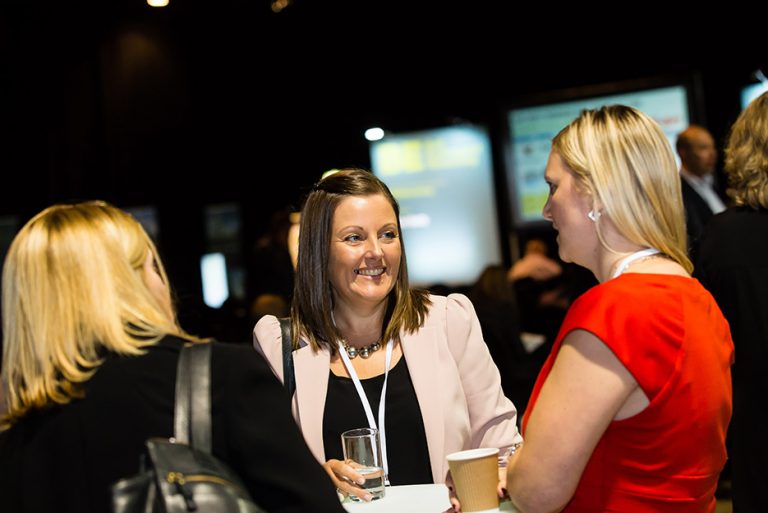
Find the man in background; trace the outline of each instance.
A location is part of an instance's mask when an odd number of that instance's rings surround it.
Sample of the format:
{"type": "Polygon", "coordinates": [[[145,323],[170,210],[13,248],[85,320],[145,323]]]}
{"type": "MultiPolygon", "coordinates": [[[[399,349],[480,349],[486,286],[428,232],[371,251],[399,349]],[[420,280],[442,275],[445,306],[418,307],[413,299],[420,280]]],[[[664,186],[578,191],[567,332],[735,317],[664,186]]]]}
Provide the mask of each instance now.
{"type": "Polygon", "coordinates": [[[688,247],[689,255],[694,261],[698,246],[698,241],[706,224],[712,216],[724,210],[725,206],[721,198],[714,188],[714,174],[717,158],[717,152],[713,138],[709,131],[700,125],[691,125],[678,135],[676,146],[681,162],[680,174],[681,178],[682,193],[686,216],[686,224],[688,235],[688,247]]]}

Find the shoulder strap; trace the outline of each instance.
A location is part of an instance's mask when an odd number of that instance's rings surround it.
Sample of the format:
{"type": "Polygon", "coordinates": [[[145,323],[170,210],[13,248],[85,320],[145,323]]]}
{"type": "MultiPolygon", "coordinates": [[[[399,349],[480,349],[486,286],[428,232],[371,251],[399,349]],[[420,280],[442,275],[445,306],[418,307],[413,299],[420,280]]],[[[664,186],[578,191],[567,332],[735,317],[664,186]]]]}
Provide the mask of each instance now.
{"type": "Polygon", "coordinates": [[[293,353],[291,329],[291,319],[286,317],[287,318],[279,318],[281,330],[283,361],[283,379],[284,385],[291,397],[293,396],[295,389],[295,375],[293,363],[293,353]]]}
{"type": "Polygon", "coordinates": [[[174,419],[174,436],[178,442],[188,444],[201,451],[211,453],[211,408],[210,385],[210,365],[211,343],[194,343],[185,345],[180,352],[177,368],[174,419]]]}

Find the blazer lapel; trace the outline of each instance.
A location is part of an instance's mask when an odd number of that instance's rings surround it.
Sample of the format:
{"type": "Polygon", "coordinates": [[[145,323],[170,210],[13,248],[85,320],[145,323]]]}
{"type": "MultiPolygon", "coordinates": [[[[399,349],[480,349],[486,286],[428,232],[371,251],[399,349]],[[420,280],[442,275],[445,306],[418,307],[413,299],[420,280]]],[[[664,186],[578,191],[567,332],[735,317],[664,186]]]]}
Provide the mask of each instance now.
{"type": "Polygon", "coordinates": [[[322,426],[330,368],[330,353],[326,350],[322,350],[315,353],[308,345],[294,352],[294,363],[296,374],[296,391],[299,415],[298,420],[307,443],[312,452],[321,463],[326,461],[324,447],[322,426]]]}
{"type": "Polygon", "coordinates": [[[443,474],[445,465],[443,461],[444,453],[445,435],[444,431],[445,423],[444,418],[445,414],[439,390],[434,388],[436,368],[435,364],[439,359],[435,329],[430,327],[424,327],[419,330],[417,334],[408,334],[401,336],[403,354],[406,360],[423,419],[434,482],[442,482],[445,478],[443,474]]]}

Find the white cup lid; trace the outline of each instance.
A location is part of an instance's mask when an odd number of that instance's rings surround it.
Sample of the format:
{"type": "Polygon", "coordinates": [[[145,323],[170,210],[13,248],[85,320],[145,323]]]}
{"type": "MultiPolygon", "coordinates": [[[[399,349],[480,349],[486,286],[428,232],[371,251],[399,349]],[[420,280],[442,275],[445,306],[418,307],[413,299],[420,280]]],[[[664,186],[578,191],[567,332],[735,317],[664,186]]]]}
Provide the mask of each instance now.
{"type": "Polygon", "coordinates": [[[459,461],[475,459],[494,455],[498,456],[499,452],[499,448],[480,448],[461,451],[452,453],[447,456],[447,461],[459,461]]]}

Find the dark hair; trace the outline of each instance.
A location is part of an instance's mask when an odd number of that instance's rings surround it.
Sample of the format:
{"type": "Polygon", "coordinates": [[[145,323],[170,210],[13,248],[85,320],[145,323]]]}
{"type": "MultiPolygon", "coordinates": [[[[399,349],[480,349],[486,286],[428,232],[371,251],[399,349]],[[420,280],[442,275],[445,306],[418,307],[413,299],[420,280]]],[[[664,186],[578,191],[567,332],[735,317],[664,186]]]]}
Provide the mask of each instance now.
{"type": "Polygon", "coordinates": [[[383,340],[398,340],[401,329],[413,332],[423,324],[430,301],[426,290],[412,290],[409,285],[405,250],[399,218],[399,205],[386,185],[370,172],[362,169],[351,168],[340,171],[326,177],[316,184],[308,196],[302,210],[299,240],[298,261],[291,313],[295,348],[298,336],[304,336],[315,350],[326,346],[333,354],[336,350],[335,341],[342,338],[332,319],[333,301],[332,290],[328,273],[328,267],[333,216],[340,202],[346,197],[380,195],[384,196],[393,208],[397,220],[402,254],[396,282],[391,292],[384,322],[383,340]]]}

